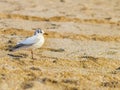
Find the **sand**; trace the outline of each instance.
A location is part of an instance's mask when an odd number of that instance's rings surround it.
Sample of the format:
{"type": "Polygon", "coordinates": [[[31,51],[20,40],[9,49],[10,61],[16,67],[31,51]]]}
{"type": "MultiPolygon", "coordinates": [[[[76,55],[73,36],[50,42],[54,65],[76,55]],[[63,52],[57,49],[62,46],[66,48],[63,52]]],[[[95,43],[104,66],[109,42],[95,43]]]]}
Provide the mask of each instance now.
{"type": "Polygon", "coordinates": [[[0,90],[115,90],[119,90],[120,86],[120,0],[0,0],[0,90]],[[16,45],[16,43],[28,37],[33,35],[35,28],[40,28],[46,32],[44,45],[40,48],[34,51],[34,54],[37,60],[32,60],[30,51],[26,50],[21,50],[14,52],[9,51],[10,48],[16,45]]]}

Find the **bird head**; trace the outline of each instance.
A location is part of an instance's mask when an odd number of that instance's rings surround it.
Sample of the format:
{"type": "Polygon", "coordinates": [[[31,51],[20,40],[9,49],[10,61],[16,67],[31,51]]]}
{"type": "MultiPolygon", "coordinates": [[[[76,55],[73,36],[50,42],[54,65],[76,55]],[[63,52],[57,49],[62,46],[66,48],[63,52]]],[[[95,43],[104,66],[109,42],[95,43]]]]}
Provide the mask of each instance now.
{"type": "Polygon", "coordinates": [[[36,29],[35,33],[33,34],[35,35],[40,34],[44,34],[44,31],[40,29],[36,29]]]}

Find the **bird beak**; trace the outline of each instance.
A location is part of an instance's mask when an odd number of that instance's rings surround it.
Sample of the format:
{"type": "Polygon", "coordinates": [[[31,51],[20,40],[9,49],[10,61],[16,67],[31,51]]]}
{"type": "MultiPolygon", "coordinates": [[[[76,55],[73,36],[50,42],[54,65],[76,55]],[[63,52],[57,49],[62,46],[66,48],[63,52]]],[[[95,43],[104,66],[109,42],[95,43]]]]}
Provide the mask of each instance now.
{"type": "Polygon", "coordinates": [[[44,33],[44,35],[49,35],[46,33],[44,33]]]}

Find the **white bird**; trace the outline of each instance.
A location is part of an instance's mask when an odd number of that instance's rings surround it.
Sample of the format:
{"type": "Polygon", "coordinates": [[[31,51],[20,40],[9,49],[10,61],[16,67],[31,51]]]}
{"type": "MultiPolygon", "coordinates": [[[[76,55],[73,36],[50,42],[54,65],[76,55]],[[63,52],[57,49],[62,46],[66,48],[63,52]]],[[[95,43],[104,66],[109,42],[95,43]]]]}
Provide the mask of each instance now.
{"type": "Polygon", "coordinates": [[[32,58],[33,59],[34,59],[33,54],[33,50],[39,48],[43,45],[45,40],[44,39],[44,35],[43,37],[44,31],[40,30],[42,29],[37,29],[32,37],[27,38],[24,40],[20,42],[14,47],[10,50],[13,51],[24,48],[27,49],[31,50],[32,58]]]}

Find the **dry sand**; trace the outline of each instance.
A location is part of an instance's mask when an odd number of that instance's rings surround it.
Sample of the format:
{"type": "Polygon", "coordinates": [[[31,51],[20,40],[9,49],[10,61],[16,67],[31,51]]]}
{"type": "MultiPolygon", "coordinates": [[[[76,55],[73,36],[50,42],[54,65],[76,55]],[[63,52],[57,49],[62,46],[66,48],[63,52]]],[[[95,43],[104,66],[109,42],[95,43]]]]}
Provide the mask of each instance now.
{"type": "Polygon", "coordinates": [[[0,90],[115,90],[120,90],[120,0],[0,0],[0,90]],[[32,35],[35,29],[36,28],[40,28],[44,30],[48,35],[45,36],[46,41],[44,45],[41,49],[37,49],[35,52],[35,56],[38,60],[32,60],[30,52],[25,50],[21,50],[16,52],[10,52],[9,49],[21,40],[32,35]]]}

